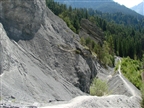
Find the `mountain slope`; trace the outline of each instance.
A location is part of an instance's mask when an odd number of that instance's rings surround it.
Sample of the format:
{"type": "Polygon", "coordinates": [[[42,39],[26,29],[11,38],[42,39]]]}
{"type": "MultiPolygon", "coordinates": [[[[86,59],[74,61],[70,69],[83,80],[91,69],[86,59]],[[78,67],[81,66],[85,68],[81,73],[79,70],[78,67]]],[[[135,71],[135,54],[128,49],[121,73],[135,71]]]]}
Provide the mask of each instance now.
{"type": "Polygon", "coordinates": [[[75,8],[90,8],[101,11],[105,13],[111,13],[122,12],[122,13],[135,16],[141,17],[143,17],[130,9],[122,5],[120,5],[112,0],[89,0],[91,1],[81,0],[78,1],[74,0],[53,0],[60,3],[64,3],[65,4],[70,5],[75,8]]]}
{"type": "Polygon", "coordinates": [[[144,1],[139,4],[131,8],[133,10],[142,15],[144,15],[144,1]]]}
{"type": "MultiPolygon", "coordinates": [[[[69,100],[75,97],[80,95],[88,95],[89,89],[90,84],[92,79],[96,76],[97,72],[109,74],[107,70],[103,71],[104,69],[100,66],[95,57],[93,57],[91,53],[92,52],[80,45],[79,40],[79,36],[71,31],[64,22],[58,17],[53,14],[45,5],[45,1],[41,0],[0,0],[0,13],[1,11],[0,18],[0,74],[0,92],[1,96],[0,98],[1,102],[0,107],[14,107],[10,105],[15,102],[17,107],[23,107],[16,104],[29,104],[30,106],[25,107],[36,107],[37,102],[47,104],[47,103],[54,104],[51,102],[57,102],[59,101],[64,102],[69,100]]],[[[125,96],[121,96],[121,92],[119,96],[114,96],[115,98],[104,97],[100,98],[95,97],[95,99],[92,98],[83,104],[83,99],[81,100],[82,104],[79,104],[80,107],[85,106],[87,107],[91,105],[93,108],[93,105],[103,107],[103,105],[114,107],[116,106],[121,107],[127,106],[128,101],[130,106],[139,107],[140,105],[135,96],[131,96],[124,99],[125,96]],[[107,98],[111,100],[114,104],[108,103],[107,98]],[[100,104],[96,102],[97,99],[101,101],[100,104]],[[120,102],[118,101],[123,101],[119,104],[115,104],[115,102],[120,102]]],[[[120,82],[116,81],[121,85],[125,85],[120,82]]],[[[97,31],[95,35],[100,34],[97,31]]],[[[95,28],[94,30],[100,30],[95,28]]],[[[122,95],[126,95],[123,92],[122,95]]],[[[90,99],[87,96],[86,99],[90,99]]],[[[110,82],[113,84],[113,81],[110,82]]]]}
{"type": "Polygon", "coordinates": [[[76,95],[80,93],[80,94],[83,92],[81,92],[77,89],[70,83],[69,83],[57,73],[57,71],[52,69],[38,58],[34,55],[29,53],[26,51],[15,42],[14,41],[10,41],[3,30],[2,25],[0,25],[0,30],[2,34],[0,36],[1,41],[0,42],[2,46],[1,53],[1,57],[3,57],[1,62],[2,68],[1,67],[2,72],[0,76],[2,82],[1,83],[2,90],[1,91],[2,97],[0,98],[4,99],[20,101],[33,102],[37,100],[42,102],[42,100],[46,101],[50,101],[59,100],[71,99],[74,95],[72,96],[71,92],[75,93],[76,95]],[[68,93],[66,87],[68,88],[72,88],[68,93]],[[59,81],[56,80],[57,77],[59,81]],[[75,90],[72,90],[74,88],[75,90]]]}
{"type": "MultiPolygon", "coordinates": [[[[63,103],[61,103],[53,105],[48,105],[45,107],[41,107],[44,108],[82,108],[108,108],[106,107],[115,108],[124,107],[129,108],[133,107],[137,108],[141,108],[140,104],[139,103],[141,94],[139,90],[124,77],[121,72],[121,64],[119,64],[119,68],[115,75],[114,74],[111,78],[105,74],[107,74],[107,72],[103,73],[97,73],[102,75],[98,75],[98,77],[103,77],[105,81],[108,78],[110,78],[110,80],[108,80],[108,84],[111,86],[109,88],[113,95],[107,96],[97,97],[99,96],[79,96],[75,98],[70,101],[63,103]]],[[[117,60],[120,60],[120,58],[117,58],[117,60]]]]}
{"type": "Polygon", "coordinates": [[[81,28],[80,28],[79,32],[79,36],[82,37],[86,38],[90,38],[96,42],[97,43],[101,44],[101,46],[104,40],[105,40],[104,35],[105,34],[101,31],[103,30],[101,30],[95,25],[88,20],[86,19],[82,19],[80,23],[81,28]]]}
{"type": "Polygon", "coordinates": [[[8,0],[0,0],[1,5],[0,12],[3,14],[0,14],[0,21],[3,25],[1,25],[0,44],[0,54],[1,62],[0,66],[1,74],[0,79],[2,80],[1,84],[2,90],[1,88],[2,99],[12,100],[12,96],[16,101],[25,101],[36,102],[34,101],[43,102],[47,102],[63,100],[69,100],[76,96],[83,94],[83,92],[89,92],[89,88],[91,80],[96,74],[97,70],[95,62],[91,58],[87,58],[91,63],[89,66],[84,57],[76,53],[77,48],[83,50],[83,47],[79,43],[79,37],[69,29],[63,21],[52,13],[46,6],[46,4],[44,0],[8,0]],[[95,68],[95,71],[91,71],[90,67],[95,68]]]}

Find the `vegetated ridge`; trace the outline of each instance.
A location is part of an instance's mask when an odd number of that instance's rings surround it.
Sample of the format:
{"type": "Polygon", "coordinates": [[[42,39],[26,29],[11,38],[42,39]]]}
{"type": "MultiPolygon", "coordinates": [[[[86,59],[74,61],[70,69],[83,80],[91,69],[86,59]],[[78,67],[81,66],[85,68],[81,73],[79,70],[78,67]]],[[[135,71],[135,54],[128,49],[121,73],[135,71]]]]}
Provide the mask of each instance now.
{"type": "Polygon", "coordinates": [[[89,0],[91,1],[83,0],[77,0],[79,1],[75,0],[53,0],[56,2],[63,3],[61,4],[66,4],[68,6],[72,6],[74,8],[85,8],[89,9],[87,8],[92,8],[92,9],[100,11],[104,13],[115,13],[120,12],[124,14],[132,15],[134,16],[141,17],[141,15],[140,15],[128,8],[123,5],[121,5],[117,3],[112,0],[89,0]]]}

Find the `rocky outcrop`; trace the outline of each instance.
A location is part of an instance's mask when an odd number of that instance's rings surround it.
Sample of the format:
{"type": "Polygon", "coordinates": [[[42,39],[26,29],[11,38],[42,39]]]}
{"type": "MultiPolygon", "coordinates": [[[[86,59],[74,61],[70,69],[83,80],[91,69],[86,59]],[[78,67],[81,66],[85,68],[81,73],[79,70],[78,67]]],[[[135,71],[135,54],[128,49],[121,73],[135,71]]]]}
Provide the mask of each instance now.
{"type": "MultiPolygon", "coordinates": [[[[45,0],[0,0],[0,21],[4,26],[0,25],[1,30],[0,39],[0,51],[1,74],[0,79],[2,80],[1,84],[2,86],[1,91],[2,95],[2,99],[9,100],[13,100],[13,96],[15,101],[23,101],[36,102],[34,101],[43,102],[47,102],[65,100],[69,100],[79,95],[85,94],[82,92],[89,92],[89,88],[91,80],[97,73],[97,69],[92,69],[84,58],[80,54],[76,53],[76,50],[79,49],[83,50],[83,47],[79,43],[79,36],[72,32],[62,20],[56,16],[47,8],[45,4],[45,0]]],[[[89,61],[93,62],[93,59],[89,59],[89,61]]],[[[94,61],[92,65],[97,65],[94,61]]]]}
{"type": "Polygon", "coordinates": [[[1,89],[2,99],[9,100],[23,101],[32,102],[38,101],[39,102],[46,101],[44,102],[49,102],[57,100],[57,101],[64,100],[68,100],[76,96],[83,94],[78,88],[74,87],[74,85],[65,79],[55,70],[54,70],[46,64],[40,59],[36,57],[32,54],[26,51],[14,41],[10,41],[7,36],[1,25],[0,26],[1,30],[0,28],[1,33],[0,38],[0,42],[2,46],[1,53],[2,57],[1,62],[2,69],[1,67],[2,72],[0,76],[1,80],[1,89]]]}
{"type": "Polygon", "coordinates": [[[80,27],[79,36],[81,37],[88,38],[88,37],[95,41],[96,42],[100,44],[102,44],[104,40],[104,34],[102,30],[94,24],[92,24],[89,20],[85,19],[82,19],[80,23],[81,29],[80,27]]]}
{"type": "Polygon", "coordinates": [[[1,12],[0,16],[0,20],[3,24],[5,29],[7,32],[8,36],[16,41],[18,41],[22,39],[24,40],[28,40],[33,38],[35,34],[40,28],[41,26],[44,22],[43,18],[46,17],[47,17],[46,12],[46,7],[43,1],[29,0],[25,1],[21,0],[0,0],[0,7],[1,5],[0,12],[1,12]]]}

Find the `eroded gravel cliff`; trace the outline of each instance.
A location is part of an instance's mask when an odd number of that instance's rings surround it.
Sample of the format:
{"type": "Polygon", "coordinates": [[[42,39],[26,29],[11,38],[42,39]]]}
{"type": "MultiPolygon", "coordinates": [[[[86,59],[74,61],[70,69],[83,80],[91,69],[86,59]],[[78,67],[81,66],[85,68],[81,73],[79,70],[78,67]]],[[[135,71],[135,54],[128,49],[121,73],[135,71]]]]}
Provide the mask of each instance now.
{"type": "Polygon", "coordinates": [[[0,0],[0,21],[3,25],[1,25],[0,43],[1,45],[1,78],[2,82],[1,83],[2,87],[1,89],[2,97],[7,99],[12,97],[16,100],[39,101],[44,101],[46,102],[58,100],[67,100],[71,99],[76,96],[83,94],[83,92],[89,92],[89,88],[91,80],[96,74],[96,68],[93,72],[89,65],[93,65],[93,71],[96,67],[96,63],[92,61],[91,57],[87,57],[87,62],[84,57],[76,53],[76,49],[83,50],[83,47],[79,43],[79,36],[72,32],[62,20],[56,16],[47,8],[45,4],[45,0],[0,0]],[[91,61],[92,64],[86,63],[91,61]]]}

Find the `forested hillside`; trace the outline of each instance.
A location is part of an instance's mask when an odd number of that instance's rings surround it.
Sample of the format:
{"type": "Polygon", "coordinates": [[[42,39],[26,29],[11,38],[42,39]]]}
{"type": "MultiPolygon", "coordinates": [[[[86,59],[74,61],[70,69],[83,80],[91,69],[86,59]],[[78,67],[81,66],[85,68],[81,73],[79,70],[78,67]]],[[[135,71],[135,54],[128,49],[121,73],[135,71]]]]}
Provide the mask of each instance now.
{"type": "Polygon", "coordinates": [[[53,12],[64,20],[67,24],[74,32],[79,33],[80,26],[80,22],[82,18],[84,18],[88,19],[93,23],[99,27],[104,31],[106,39],[106,41],[109,45],[110,49],[117,55],[122,57],[126,57],[128,56],[133,59],[141,59],[143,54],[144,46],[144,27],[143,29],[144,22],[144,18],[137,18],[134,16],[133,16],[120,13],[109,14],[111,13],[103,14],[102,12],[91,9],[88,10],[84,8],[79,9],[75,8],[74,9],[70,6],[68,7],[64,4],[60,4],[51,0],[47,0],[47,5],[53,12]]]}
{"type": "Polygon", "coordinates": [[[144,24],[144,17],[143,16],[139,17],[138,17],[134,15],[125,14],[121,12],[117,12],[112,14],[108,13],[102,13],[101,11],[95,10],[90,8],[89,10],[88,8],[88,12],[90,16],[97,16],[102,18],[108,21],[109,22],[113,22],[119,24],[121,24],[127,26],[132,26],[138,29],[139,29],[143,28],[144,24]]]}
{"type": "Polygon", "coordinates": [[[142,16],[138,14],[134,11],[132,11],[132,10],[128,8],[123,5],[121,5],[117,3],[112,0],[53,0],[56,2],[63,3],[61,4],[66,4],[68,6],[72,6],[74,8],[85,8],[89,9],[87,8],[92,8],[92,9],[100,11],[104,13],[114,13],[121,12],[125,14],[132,15],[138,17],[142,17],[142,16]]]}

